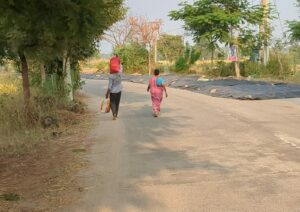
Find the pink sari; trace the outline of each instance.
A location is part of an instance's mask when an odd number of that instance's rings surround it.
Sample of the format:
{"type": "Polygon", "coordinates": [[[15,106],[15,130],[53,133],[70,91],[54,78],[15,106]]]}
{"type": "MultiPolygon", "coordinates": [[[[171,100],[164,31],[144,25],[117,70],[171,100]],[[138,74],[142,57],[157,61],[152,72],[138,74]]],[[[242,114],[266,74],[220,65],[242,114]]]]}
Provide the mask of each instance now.
{"type": "Polygon", "coordinates": [[[149,82],[150,88],[151,97],[152,103],[153,112],[155,113],[160,112],[160,107],[163,97],[163,87],[158,87],[156,83],[157,77],[156,78],[155,76],[151,78],[149,82]]]}

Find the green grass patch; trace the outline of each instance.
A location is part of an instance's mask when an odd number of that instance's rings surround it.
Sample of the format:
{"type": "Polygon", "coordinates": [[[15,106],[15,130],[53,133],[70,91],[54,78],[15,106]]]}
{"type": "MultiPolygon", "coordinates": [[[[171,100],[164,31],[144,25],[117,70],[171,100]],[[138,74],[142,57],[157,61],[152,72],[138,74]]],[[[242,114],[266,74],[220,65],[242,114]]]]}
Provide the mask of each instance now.
{"type": "Polygon", "coordinates": [[[75,153],[85,153],[86,151],[86,149],[73,149],[72,152],[75,153]]]}
{"type": "Polygon", "coordinates": [[[8,194],[4,194],[0,195],[0,200],[3,201],[19,201],[21,199],[19,195],[17,194],[10,193],[8,194]]]}

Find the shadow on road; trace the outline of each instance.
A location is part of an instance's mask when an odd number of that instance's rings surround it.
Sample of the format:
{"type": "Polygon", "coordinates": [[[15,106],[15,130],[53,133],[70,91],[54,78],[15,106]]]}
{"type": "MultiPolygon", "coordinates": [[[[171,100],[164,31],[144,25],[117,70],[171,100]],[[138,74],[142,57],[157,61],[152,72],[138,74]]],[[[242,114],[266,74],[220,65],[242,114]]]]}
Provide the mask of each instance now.
{"type": "Polygon", "coordinates": [[[181,121],[192,118],[187,116],[171,116],[176,113],[176,110],[171,108],[162,108],[162,117],[156,118],[152,117],[152,114],[148,95],[141,95],[134,93],[126,93],[127,97],[124,101],[126,105],[123,105],[122,110],[127,112],[121,117],[126,121],[125,125],[126,139],[126,147],[121,151],[126,151],[128,161],[125,161],[127,169],[124,178],[125,182],[121,182],[120,189],[125,190],[124,195],[118,205],[108,205],[114,211],[126,211],[128,205],[136,207],[142,210],[150,210],[157,207],[163,207],[162,203],[157,201],[158,198],[150,195],[143,190],[143,187],[149,187],[157,185],[181,184],[190,183],[188,178],[181,181],[171,176],[173,174],[179,173],[184,171],[201,170],[223,174],[228,172],[227,168],[219,164],[210,161],[204,158],[203,161],[192,161],[188,154],[189,149],[179,148],[180,143],[185,143],[184,134],[185,123],[181,121]],[[131,103],[137,103],[134,97],[138,97],[138,103],[143,105],[142,107],[132,108],[131,103]],[[162,180],[162,175],[167,175],[168,177],[162,180]],[[181,141],[177,138],[183,138],[181,141]]]}

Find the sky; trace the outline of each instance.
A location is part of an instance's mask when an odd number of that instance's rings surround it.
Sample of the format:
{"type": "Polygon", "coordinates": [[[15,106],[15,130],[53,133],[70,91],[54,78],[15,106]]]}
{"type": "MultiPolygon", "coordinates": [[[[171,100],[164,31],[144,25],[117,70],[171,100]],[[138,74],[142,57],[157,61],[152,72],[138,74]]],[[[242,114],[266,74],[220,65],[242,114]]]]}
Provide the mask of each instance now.
{"type": "MultiPolygon", "coordinates": [[[[183,0],[125,0],[125,4],[129,9],[129,15],[138,16],[144,16],[151,20],[163,19],[162,33],[163,32],[170,34],[179,35],[183,35],[184,33],[183,26],[182,28],[183,23],[179,21],[171,21],[168,15],[171,10],[175,10],[179,9],[178,4],[183,0]]],[[[270,0],[271,4],[277,4],[277,9],[280,15],[280,20],[279,18],[273,21],[272,25],[275,31],[273,33],[275,37],[280,38],[282,32],[286,30],[285,25],[286,20],[294,20],[299,19],[300,15],[300,9],[295,6],[297,0],[270,0]]],[[[111,53],[112,49],[111,45],[106,42],[101,42],[101,53],[111,53]]],[[[260,3],[260,0],[249,0],[254,3],[260,3]]],[[[186,1],[192,3],[194,0],[188,0],[186,1]]],[[[191,40],[191,38],[187,37],[186,40],[191,40]]]]}

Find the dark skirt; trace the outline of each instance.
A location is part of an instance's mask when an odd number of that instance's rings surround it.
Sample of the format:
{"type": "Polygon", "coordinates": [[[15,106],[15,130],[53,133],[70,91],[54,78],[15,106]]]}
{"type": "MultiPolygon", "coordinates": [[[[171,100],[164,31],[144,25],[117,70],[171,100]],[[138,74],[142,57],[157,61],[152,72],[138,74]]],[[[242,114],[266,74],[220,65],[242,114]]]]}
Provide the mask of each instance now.
{"type": "Polygon", "coordinates": [[[118,116],[119,107],[120,103],[121,96],[121,92],[117,93],[110,93],[110,105],[113,116],[116,117],[118,116]]]}

